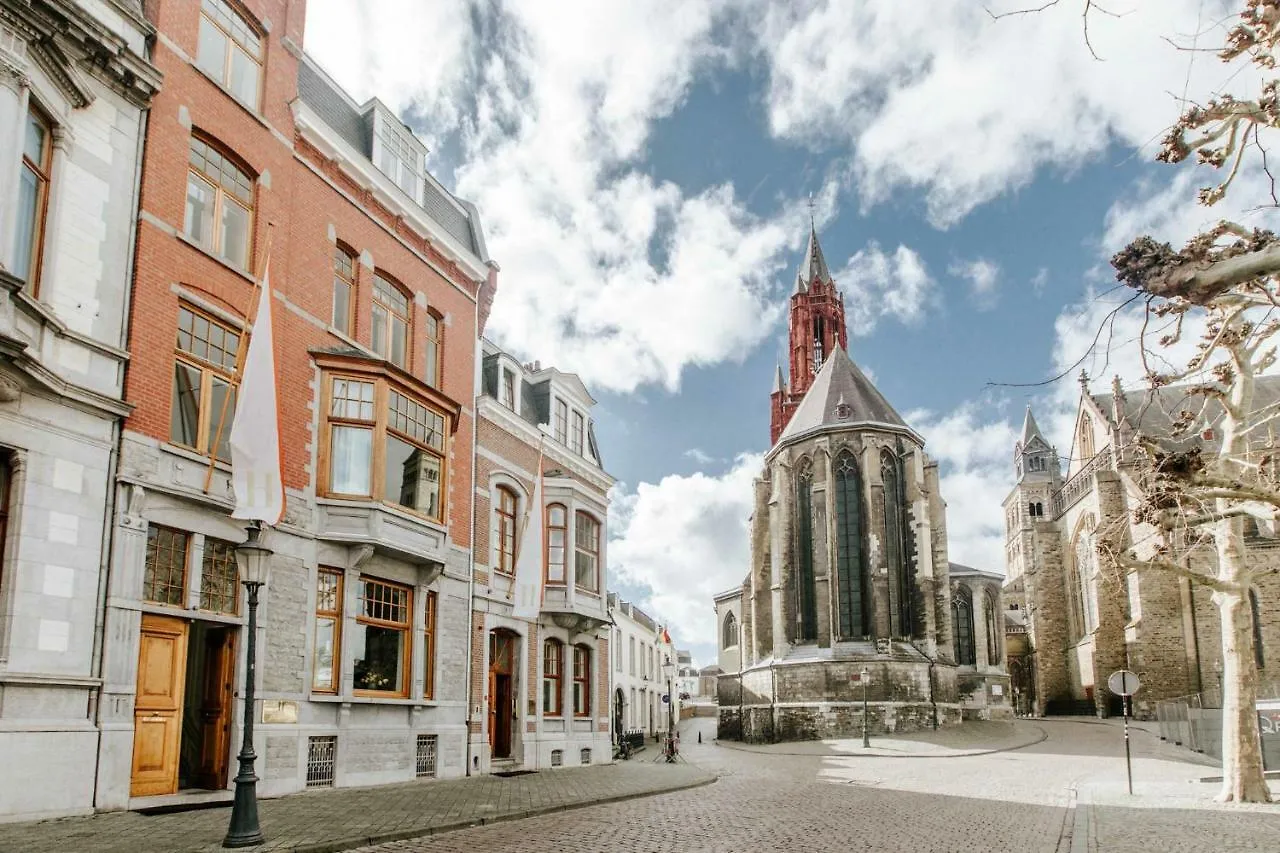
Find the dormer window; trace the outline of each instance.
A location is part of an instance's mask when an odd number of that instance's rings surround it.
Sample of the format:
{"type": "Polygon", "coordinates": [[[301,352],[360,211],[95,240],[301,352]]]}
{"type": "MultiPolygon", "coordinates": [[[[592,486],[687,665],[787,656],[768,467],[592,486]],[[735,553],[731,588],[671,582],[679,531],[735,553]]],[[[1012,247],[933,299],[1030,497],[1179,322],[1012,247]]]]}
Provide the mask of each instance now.
{"type": "Polygon", "coordinates": [[[504,406],[514,411],[515,407],[515,379],[513,371],[504,367],[501,370],[501,381],[499,385],[499,402],[504,406]]]}
{"type": "Polygon", "coordinates": [[[584,426],[584,416],[575,410],[572,414],[572,430],[570,434],[570,446],[574,453],[582,456],[583,450],[584,426]]]}
{"type": "Polygon", "coordinates": [[[419,204],[422,196],[422,188],[425,153],[406,127],[382,111],[377,111],[375,119],[376,129],[374,147],[374,158],[378,168],[413,200],[419,204]]]}
{"type": "Polygon", "coordinates": [[[566,402],[561,399],[555,399],[554,421],[553,425],[555,439],[562,444],[567,445],[568,419],[568,407],[566,402]]]}

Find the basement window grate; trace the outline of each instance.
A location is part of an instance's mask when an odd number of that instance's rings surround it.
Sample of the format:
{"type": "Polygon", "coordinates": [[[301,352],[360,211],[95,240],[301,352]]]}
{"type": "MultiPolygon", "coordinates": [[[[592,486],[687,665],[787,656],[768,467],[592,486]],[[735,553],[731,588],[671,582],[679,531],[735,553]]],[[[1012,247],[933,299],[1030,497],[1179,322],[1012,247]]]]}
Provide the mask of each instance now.
{"type": "Polygon", "coordinates": [[[419,734],[416,740],[416,777],[436,777],[438,735],[419,734]]]}
{"type": "Polygon", "coordinates": [[[551,751],[551,767],[559,767],[563,765],[563,750],[556,749],[551,751]]]}
{"type": "Polygon", "coordinates": [[[580,764],[585,765],[591,764],[591,748],[583,748],[580,753],[580,764]]]}
{"type": "Polygon", "coordinates": [[[333,787],[334,779],[337,736],[314,736],[308,738],[308,750],[306,788],[325,787],[333,787]]]}

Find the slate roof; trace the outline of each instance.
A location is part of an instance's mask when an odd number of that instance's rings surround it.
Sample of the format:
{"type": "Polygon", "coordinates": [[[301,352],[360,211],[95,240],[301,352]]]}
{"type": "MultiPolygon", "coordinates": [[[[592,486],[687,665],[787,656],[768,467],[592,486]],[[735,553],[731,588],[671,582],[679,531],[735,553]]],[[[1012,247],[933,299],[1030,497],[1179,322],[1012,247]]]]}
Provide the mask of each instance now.
{"type": "Polygon", "coordinates": [[[834,284],[821,249],[815,227],[811,225],[811,232],[802,262],[798,271],[797,286],[797,292],[804,292],[816,278],[826,284],[834,284]]]}
{"type": "Polygon", "coordinates": [[[953,562],[948,562],[948,572],[950,577],[962,578],[967,577],[976,577],[1000,581],[1004,580],[1005,576],[999,573],[978,569],[977,568],[953,562]]]}
{"type": "MultiPolygon", "coordinates": [[[[298,95],[342,140],[372,161],[373,119],[377,101],[373,98],[360,106],[328,76],[309,55],[299,63],[298,80],[298,95]]],[[[468,250],[484,261],[489,260],[477,212],[468,202],[458,199],[442,187],[431,175],[426,174],[423,183],[423,197],[413,200],[437,223],[468,250]]]]}
{"type": "Polygon", "coordinates": [[[1036,422],[1030,405],[1027,405],[1022,434],[1021,443],[1022,447],[1027,447],[1034,438],[1038,438],[1047,445],[1049,443],[1044,440],[1043,436],[1036,422]]]}
{"type": "Polygon", "coordinates": [[[880,426],[914,433],[872,383],[853,362],[843,348],[836,347],[819,372],[778,440],[779,445],[796,437],[828,427],[846,427],[858,425],[880,426]]]}
{"type": "MultiPolygon", "coordinates": [[[[1189,393],[1190,385],[1175,385],[1158,389],[1153,397],[1147,389],[1135,389],[1122,395],[1121,414],[1131,428],[1144,435],[1155,437],[1161,446],[1169,450],[1186,449],[1197,446],[1206,451],[1217,450],[1221,431],[1217,428],[1224,411],[1215,399],[1204,406],[1204,397],[1189,393]],[[1177,438],[1171,436],[1173,418],[1183,411],[1200,412],[1203,405],[1206,411],[1196,422],[1194,428],[1177,438]],[[1206,427],[1214,427],[1214,439],[1203,439],[1201,434],[1206,427]]],[[[1280,403],[1280,375],[1262,376],[1256,379],[1253,410],[1257,412],[1280,403]]],[[[1114,394],[1090,395],[1109,420],[1114,420],[1114,394]]],[[[1265,430],[1257,430],[1251,438],[1251,443],[1260,444],[1270,441],[1265,430]]]]}

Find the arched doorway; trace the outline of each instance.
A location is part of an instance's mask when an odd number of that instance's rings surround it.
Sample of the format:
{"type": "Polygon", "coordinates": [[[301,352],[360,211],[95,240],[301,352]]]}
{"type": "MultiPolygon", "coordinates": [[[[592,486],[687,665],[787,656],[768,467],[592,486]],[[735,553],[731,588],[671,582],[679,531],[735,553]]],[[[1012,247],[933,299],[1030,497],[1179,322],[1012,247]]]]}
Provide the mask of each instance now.
{"type": "Polygon", "coordinates": [[[624,717],[625,699],[623,691],[620,687],[615,690],[614,707],[614,730],[616,739],[616,743],[621,744],[625,733],[624,728],[624,717]]]}
{"type": "Polygon", "coordinates": [[[492,759],[511,759],[516,716],[516,652],[519,635],[506,629],[494,629],[489,634],[489,661],[488,708],[489,740],[492,759]]]}

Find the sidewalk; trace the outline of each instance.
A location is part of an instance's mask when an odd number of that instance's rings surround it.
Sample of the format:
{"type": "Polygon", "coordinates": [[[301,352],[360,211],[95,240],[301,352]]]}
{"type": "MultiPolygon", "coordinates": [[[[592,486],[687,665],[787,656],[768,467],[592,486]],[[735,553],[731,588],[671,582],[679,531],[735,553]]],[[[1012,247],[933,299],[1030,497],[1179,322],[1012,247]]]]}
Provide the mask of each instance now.
{"type": "MultiPolygon", "coordinates": [[[[610,765],[545,771],[513,777],[478,776],[460,779],[424,781],[374,787],[310,791],[260,802],[260,823],[268,842],[249,851],[291,851],[295,853],[329,853],[375,843],[405,839],[503,820],[513,819],[710,784],[716,777],[692,765],[655,763],[650,749],[629,760],[610,765]]],[[[133,812],[115,812],[89,816],[0,825],[0,853],[211,853],[219,850],[230,816],[229,806],[149,816],[133,812]]]]}
{"type": "Polygon", "coordinates": [[[920,732],[870,736],[870,747],[864,748],[860,737],[766,744],[745,744],[734,741],[717,741],[718,746],[743,751],[776,755],[856,755],[860,757],[931,758],[963,757],[1015,750],[1042,742],[1047,736],[1045,729],[1033,722],[1014,720],[1010,721],[969,721],[962,726],[920,732]]]}

